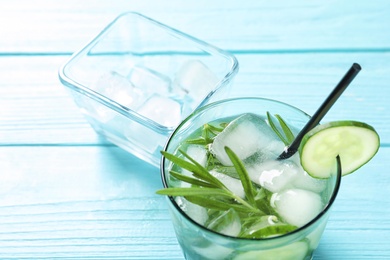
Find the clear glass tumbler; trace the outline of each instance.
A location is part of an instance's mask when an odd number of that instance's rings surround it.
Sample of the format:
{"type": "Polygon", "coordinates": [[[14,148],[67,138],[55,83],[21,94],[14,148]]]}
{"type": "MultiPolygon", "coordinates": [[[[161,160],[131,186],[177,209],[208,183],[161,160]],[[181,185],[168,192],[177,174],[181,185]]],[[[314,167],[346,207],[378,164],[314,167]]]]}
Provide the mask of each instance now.
{"type": "MultiPolygon", "coordinates": [[[[264,259],[292,260],[311,259],[314,251],[317,247],[328,220],[330,209],[338,193],[341,177],[340,164],[338,163],[337,170],[328,181],[324,194],[325,207],[317,216],[308,223],[292,232],[280,236],[262,239],[250,239],[233,237],[217,233],[204,227],[193,220],[180,208],[173,197],[168,197],[169,208],[177,238],[187,260],[200,259],[233,259],[237,260],[264,259]]],[[[297,129],[301,129],[310,117],[299,109],[277,101],[259,98],[236,98],[216,102],[201,108],[185,119],[171,135],[164,149],[172,154],[186,137],[204,124],[217,119],[234,116],[244,113],[252,113],[263,115],[268,111],[273,114],[279,114],[291,126],[297,129]]],[[[161,170],[164,187],[170,187],[169,171],[172,164],[163,157],[161,164],[161,170]]]]}

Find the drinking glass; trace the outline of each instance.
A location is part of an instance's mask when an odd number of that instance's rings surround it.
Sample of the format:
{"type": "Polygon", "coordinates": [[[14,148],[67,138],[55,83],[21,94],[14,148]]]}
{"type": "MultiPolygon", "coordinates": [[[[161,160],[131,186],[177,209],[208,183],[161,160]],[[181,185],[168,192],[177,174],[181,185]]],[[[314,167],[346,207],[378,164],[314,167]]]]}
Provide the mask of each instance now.
{"type": "MultiPolygon", "coordinates": [[[[339,160],[335,171],[327,181],[327,185],[322,199],[326,202],[324,208],[316,217],[306,224],[292,232],[279,236],[261,239],[237,238],[217,233],[202,226],[188,216],[176,202],[173,197],[168,197],[169,209],[178,241],[187,260],[199,259],[233,259],[237,260],[260,259],[296,260],[303,259],[311,259],[314,251],[317,247],[328,220],[330,210],[339,190],[341,175],[341,168],[339,160]]],[[[264,116],[268,110],[272,114],[278,114],[294,129],[301,129],[310,117],[302,111],[285,103],[262,98],[234,98],[220,101],[210,104],[197,110],[183,121],[171,135],[166,145],[165,150],[170,153],[175,153],[178,146],[192,133],[206,123],[222,118],[231,117],[246,113],[252,113],[264,116]]],[[[169,188],[170,184],[169,171],[172,165],[168,160],[163,157],[161,163],[161,173],[164,186],[169,188]]],[[[276,151],[277,155],[283,151],[276,151]]]]}

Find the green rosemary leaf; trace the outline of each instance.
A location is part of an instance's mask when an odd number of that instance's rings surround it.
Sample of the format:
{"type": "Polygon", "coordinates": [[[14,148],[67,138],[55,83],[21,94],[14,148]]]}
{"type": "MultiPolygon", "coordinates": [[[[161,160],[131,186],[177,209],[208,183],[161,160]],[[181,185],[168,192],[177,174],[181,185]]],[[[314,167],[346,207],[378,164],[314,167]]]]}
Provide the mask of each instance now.
{"type": "Polygon", "coordinates": [[[282,129],[288,142],[288,144],[291,144],[294,140],[295,139],[294,135],[291,130],[283,119],[280,115],[276,114],[275,117],[277,118],[282,129]]]}
{"type": "Polygon", "coordinates": [[[269,124],[271,128],[277,135],[280,139],[285,145],[289,145],[290,144],[284,137],[280,132],[278,128],[276,126],[272,118],[271,114],[267,111],[267,117],[269,124]]]}
{"type": "Polygon", "coordinates": [[[224,184],[208,172],[208,170],[206,169],[187,154],[184,151],[180,150],[178,151],[183,154],[189,161],[186,160],[178,157],[165,151],[161,152],[164,157],[169,160],[173,163],[180,167],[189,171],[193,173],[193,176],[200,179],[204,181],[212,184],[216,187],[218,187],[222,189],[227,189],[224,184]]]}
{"type": "Polygon", "coordinates": [[[263,202],[265,201],[260,200],[256,200],[256,205],[260,210],[266,214],[272,215],[276,214],[276,212],[274,208],[266,203],[263,202]]]}
{"type": "Polygon", "coordinates": [[[225,150],[227,154],[232,162],[240,178],[243,188],[245,192],[246,198],[248,201],[252,206],[256,204],[255,201],[255,195],[256,193],[254,188],[243,163],[238,157],[230,148],[225,146],[225,150]]]}
{"type": "Polygon", "coordinates": [[[194,185],[198,186],[203,187],[215,188],[216,186],[207,182],[201,180],[188,176],[182,174],[174,171],[170,171],[170,175],[171,175],[181,181],[194,185]]]}
{"type": "Polygon", "coordinates": [[[227,190],[226,186],[219,180],[215,177],[209,173],[209,171],[205,168],[183,151],[181,150],[178,151],[183,154],[195,167],[192,171],[193,172],[193,176],[201,179],[211,183],[220,188],[223,189],[227,190]]]}
{"type": "Polygon", "coordinates": [[[222,173],[229,176],[233,178],[239,179],[239,175],[238,175],[236,170],[234,166],[227,166],[221,165],[218,165],[214,166],[214,168],[217,172],[222,173]]]}
{"type": "Polygon", "coordinates": [[[205,169],[209,170],[213,169],[216,163],[219,163],[214,157],[211,153],[208,153],[206,162],[206,166],[207,168],[205,169]]]}
{"type": "Polygon", "coordinates": [[[189,139],[185,141],[185,143],[190,144],[206,145],[209,143],[202,137],[195,139],[189,139]]]}
{"type": "Polygon", "coordinates": [[[234,209],[238,212],[247,213],[245,214],[251,213],[254,211],[252,209],[247,207],[240,204],[238,204],[233,201],[228,201],[222,200],[217,197],[205,196],[186,196],[185,198],[190,202],[206,208],[211,209],[225,211],[230,209],[234,209]]]}
{"type": "Polygon", "coordinates": [[[182,188],[176,187],[174,188],[166,188],[158,190],[156,193],[160,195],[179,196],[184,196],[182,197],[191,196],[220,196],[231,197],[230,193],[222,189],[216,188],[204,188],[198,187],[182,188]]]}
{"type": "Polygon", "coordinates": [[[165,151],[161,151],[162,155],[167,159],[178,166],[191,172],[193,172],[195,169],[196,171],[196,166],[184,159],[178,157],[165,151]]]}
{"type": "Polygon", "coordinates": [[[244,217],[242,217],[242,221],[241,223],[244,229],[248,228],[249,227],[254,225],[255,224],[265,222],[269,222],[269,220],[267,220],[271,217],[272,218],[276,217],[272,215],[268,215],[264,214],[265,215],[256,214],[252,214],[244,217]]]}
{"type": "Polygon", "coordinates": [[[218,134],[224,130],[224,128],[215,126],[210,124],[207,124],[207,127],[209,130],[213,135],[217,135],[218,134]]]}

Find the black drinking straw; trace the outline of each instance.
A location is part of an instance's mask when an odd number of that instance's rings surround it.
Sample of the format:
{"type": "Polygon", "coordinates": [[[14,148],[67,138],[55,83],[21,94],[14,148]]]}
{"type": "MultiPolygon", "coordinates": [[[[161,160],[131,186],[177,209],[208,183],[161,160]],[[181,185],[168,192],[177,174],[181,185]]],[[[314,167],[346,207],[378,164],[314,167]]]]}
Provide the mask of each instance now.
{"type": "Polygon", "coordinates": [[[355,62],[349,70],[330,94],[315,113],[304,127],[299,133],[291,144],[279,155],[278,160],[285,159],[290,157],[296,153],[303,138],[305,134],[317,125],[318,125],[321,120],[337,100],[352,81],[361,69],[360,65],[355,62]]]}

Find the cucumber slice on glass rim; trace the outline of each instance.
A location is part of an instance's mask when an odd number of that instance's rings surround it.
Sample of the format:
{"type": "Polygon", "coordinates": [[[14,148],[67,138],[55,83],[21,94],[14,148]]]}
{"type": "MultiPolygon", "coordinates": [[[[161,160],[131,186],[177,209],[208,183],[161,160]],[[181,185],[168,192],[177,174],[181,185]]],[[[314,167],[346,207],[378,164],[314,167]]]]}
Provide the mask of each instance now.
{"type": "Polygon", "coordinates": [[[343,176],[353,172],[368,162],[378,151],[380,143],[380,139],[378,134],[373,127],[365,123],[356,121],[335,121],[316,126],[305,135],[301,142],[299,149],[300,157],[302,166],[309,175],[316,178],[329,178],[336,164],[336,155],[340,156],[342,171],[343,176]]]}

